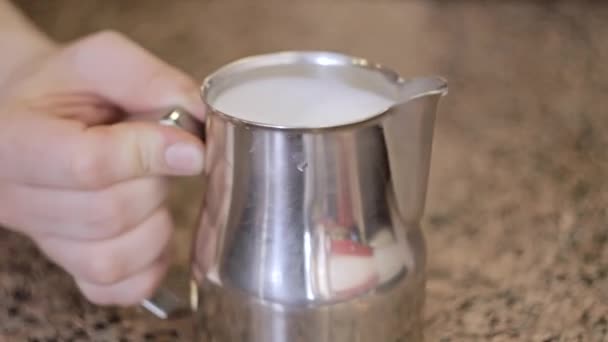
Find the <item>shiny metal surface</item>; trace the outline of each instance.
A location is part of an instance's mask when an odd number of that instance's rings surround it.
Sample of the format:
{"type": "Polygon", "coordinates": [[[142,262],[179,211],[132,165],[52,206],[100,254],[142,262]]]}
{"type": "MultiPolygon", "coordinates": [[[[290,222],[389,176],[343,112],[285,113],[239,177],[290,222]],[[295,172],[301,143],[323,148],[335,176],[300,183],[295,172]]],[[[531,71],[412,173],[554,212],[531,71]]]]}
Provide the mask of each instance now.
{"type": "Polygon", "coordinates": [[[160,319],[166,319],[179,317],[187,315],[189,307],[180,296],[173,292],[169,289],[164,287],[160,287],[153,296],[142,301],[141,306],[160,319]]]}
{"type": "Polygon", "coordinates": [[[419,224],[424,207],[435,113],[438,100],[446,91],[446,83],[437,77],[404,81],[396,73],[358,58],[323,52],[287,52],[247,58],[224,67],[208,78],[203,86],[203,98],[210,108],[206,124],[206,193],[194,246],[192,268],[194,287],[193,306],[196,310],[196,329],[201,341],[260,342],[422,341],[425,247],[419,224]],[[282,127],[246,121],[212,109],[214,98],[225,89],[248,79],[274,75],[295,75],[336,79],[389,96],[397,103],[394,107],[365,121],[338,126],[307,129],[300,127],[282,127]]]}
{"type": "Polygon", "coordinates": [[[170,126],[178,127],[184,129],[193,134],[199,137],[204,140],[204,125],[201,123],[185,110],[181,108],[174,108],[167,113],[163,113],[164,115],[159,121],[160,124],[170,126]]]}
{"type": "MultiPolygon", "coordinates": [[[[203,99],[210,109],[204,130],[184,111],[176,108],[162,119],[160,123],[182,127],[206,140],[207,148],[204,175],[207,187],[193,249],[191,309],[195,312],[195,330],[199,341],[236,342],[260,342],[423,341],[423,326],[425,246],[419,223],[423,214],[429,168],[435,112],[439,98],[447,92],[446,82],[439,78],[402,79],[395,72],[362,59],[328,52],[286,52],[247,58],[228,65],[207,78],[203,86],[203,99]],[[341,81],[394,99],[395,106],[364,121],[324,127],[283,127],[265,123],[247,121],[213,109],[214,98],[229,87],[251,79],[278,76],[314,77],[341,81]]],[[[183,310],[178,298],[161,289],[156,296],[144,302],[143,306],[163,319],[183,310]]]]}

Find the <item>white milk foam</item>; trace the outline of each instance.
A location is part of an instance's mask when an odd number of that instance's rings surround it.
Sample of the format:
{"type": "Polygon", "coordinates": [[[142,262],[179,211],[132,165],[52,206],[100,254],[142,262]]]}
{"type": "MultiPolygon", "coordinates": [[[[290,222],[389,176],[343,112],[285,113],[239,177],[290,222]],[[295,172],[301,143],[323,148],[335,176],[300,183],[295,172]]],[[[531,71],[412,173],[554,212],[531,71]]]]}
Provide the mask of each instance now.
{"type": "Polygon", "coordinates": [[[393,100],[375,93],[354,87],[340,81],[298,77],[274,77],[270,78],[257,79],[239,84],[225,90],[211,103],[217,110],[241,119],[264,124],[288,127],[304,127],[309,128],[334,126],[361,121],[384,111],[394,104],[393,100]]]}

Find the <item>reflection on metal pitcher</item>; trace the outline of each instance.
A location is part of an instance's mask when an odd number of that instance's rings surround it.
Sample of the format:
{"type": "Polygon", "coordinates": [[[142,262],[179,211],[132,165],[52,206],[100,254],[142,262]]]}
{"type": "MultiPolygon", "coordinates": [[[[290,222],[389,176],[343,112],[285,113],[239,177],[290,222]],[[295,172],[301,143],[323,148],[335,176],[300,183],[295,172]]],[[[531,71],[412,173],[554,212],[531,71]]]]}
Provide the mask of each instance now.
{"type": "Polygon", "coordinates": [[[206,122],[206,193],[194,246],[192,273],[196,288],[196,324],[201,341],[236,342],[263,342],[422,341],[425,247],[419,224],[423,213],[430,159],[435,112],[439,98],[446,92],[446,84],[440,77],[404,80],[390,70],[353,57],[328,52],[288,52],[247,58],[224,67],[206,79],[202,96],[211,109],[206,122]],[[395,105],[362,121],[340,126],[314,128],[277,126],[248,122],[214,109],[214,101],[225,90],[243,81],[275,75],[295,75],[344,82],[394,99],[395,105]]]}

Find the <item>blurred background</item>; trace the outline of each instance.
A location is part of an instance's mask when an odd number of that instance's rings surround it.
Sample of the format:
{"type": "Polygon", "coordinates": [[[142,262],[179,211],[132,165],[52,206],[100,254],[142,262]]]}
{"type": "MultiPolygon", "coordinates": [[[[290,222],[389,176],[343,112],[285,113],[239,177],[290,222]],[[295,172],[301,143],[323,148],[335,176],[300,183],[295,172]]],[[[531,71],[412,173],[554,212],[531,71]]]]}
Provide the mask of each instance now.
{"type": "MultiPolygon", "coordinates": [[[[465,1],[331,0],[292,1],[200,0],[163,1],[159,0],[56,0],[50,1],[20,0],[15,2],[52,37],[66,42],[101,29],[118,30],[172,64],[178,66],[199,80],[221,65],[246,55],[289,49],[326,49],[362,56],[393,67],[405,76],[442,75],[449,80],[450,93],[439,106],[425,223],[429,258],[426,322],[427,341],[608,341],[608,158],[606,151],[608,144],[608,3],[597,1],[465,1]]],[[[10,248],[11,236],[2,239],[15,264],[28,270],[0,278],[0,307],[19,304],[11,290],[26,283],[33,295],[21,316],[0,316],[0,332],[8,336],[59,336],[61,329],[80,329],[86,340],[117,341],[127,335],[133,339],[188,340],[179,325],[161,324],[134,311],[95,308],[82,301],[64,273],[46,264],[24,240],[21,248],[10,248]],[[21,323],[27,315],[36,317],[35,329],[21,323]]],[[[182,264],[188,256],[188,227],[197,208],[197,189],[186,180],[176,183],[172,203],[180,228],[177,241],[182,264]]]]}

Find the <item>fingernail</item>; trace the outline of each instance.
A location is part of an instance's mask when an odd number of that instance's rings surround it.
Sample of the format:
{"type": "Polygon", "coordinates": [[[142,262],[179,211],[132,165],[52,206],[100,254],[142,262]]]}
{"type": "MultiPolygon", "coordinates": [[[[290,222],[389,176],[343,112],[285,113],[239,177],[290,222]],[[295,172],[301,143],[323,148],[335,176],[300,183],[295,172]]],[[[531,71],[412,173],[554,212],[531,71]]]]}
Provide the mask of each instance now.
{"type": "Polygon", "coordinates": [[[196,174],[201,172],[203,167],[203,152],[196,146],[184,143],[177,143],[170,146],[165,152],[165,159],[168,166],[176,172],[188,174],[196,174]]]}

